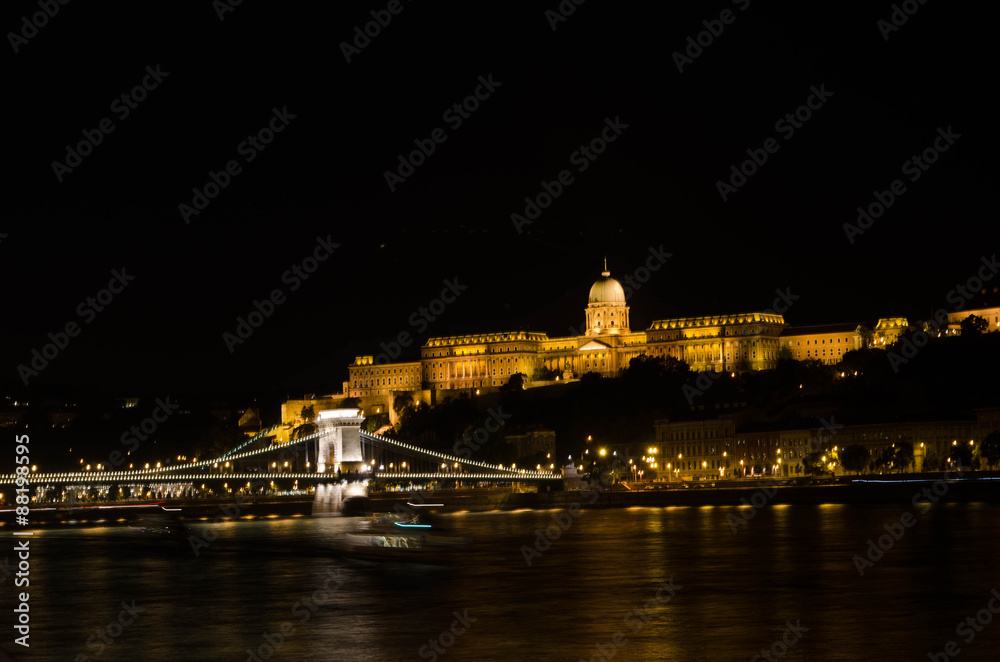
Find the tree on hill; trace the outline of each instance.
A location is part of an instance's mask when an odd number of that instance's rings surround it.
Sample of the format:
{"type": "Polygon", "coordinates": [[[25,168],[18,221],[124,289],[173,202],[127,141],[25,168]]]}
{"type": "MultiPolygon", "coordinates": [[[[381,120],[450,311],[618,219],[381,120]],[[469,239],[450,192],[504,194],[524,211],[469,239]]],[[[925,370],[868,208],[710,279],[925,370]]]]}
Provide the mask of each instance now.
{"type": "Polygon", "coordinates": [[[418,405],[410,405],[404,408],[401,413],[397,425],[397,431],[404,437],[417,437],[423,434],[429,426],[431,409],[425,401],[421,401],[418,405]]]}
{"type": "Polygon", "coordinates": [[[367,417],[363,422],[361,428],[368,433],[374,433],[379,429],[389,424],[389,415],[384,413],[382,414],[377,414],[367,417]]]}
{"type": "Polygon", "coordinates": [[[953,465],[964,467],[969,467],[972,463],[972,445],[965,443],[958,443],[949,448],[950,453],[948,458],[952,460],[953,465]]]}
{"type": "Polygon", "coordinates": [[[556,379],[561,373],[555,370],[550,369],[544,366],[539,366],[534,372],[532,376],[532,381],[551,381],[556,379]]]}
{"type": "Polygon", "coordinates": [[[959,322],[962,337],[982,335],[989,329],[989,322],[982,317],[971,314],[959,322]]]}
{"type": "Polygon", "coordinates": [[[847,445],[840,454],[840,461],[844,469],[855,473],[859,475],[868,466],[871,455],[867,447],[860,445],[847,445]]]}
{"type": "Polygon", "coordinates": [[[981,443],[980,454],[990,468],[992,468],[1000,462],[1000,432],[994,431],[986,436],[981,443]]]}
{"type": "Polygon", "coordinates": [[[397,415],[398,416],[402,415],[405,408],[409,406],[412,407],[414,402],[412,395],[408,393],[404,393],[395,397],[393,403],[393,408],[397,415]]]}
{"type": "Polygon", "coordinates": [[[873,330],[868,325],[860,325],[856,331],[856,332],[861,338],[861,345],[862,349],[870,348],[873,342],[874,336],[873,330]]]}
{"type": "Polygon", "coordinates": [[[893,461],[895,457],[895,449],[891,446],[885,446],[879,454],[875,454],[871,461],[870,468],[874,471],[891,471],[893,465],[893,461]]]}
{"type": "Polygon", "coordinates": [[[524,383],[526,375],[523,373],[518,372],[510,376],[510,377],[505,384],[501,385],[500,390],[501,394],[505,394],[520,391],[524,389],[524,383]]]}
{"type": "Polygon", "coordinates": [[[690,371],[687,363],[670,356],[650,356],[646,354],[642,354],[631,359],[628,366],[623,372],[623,376],[627,379],[643,380],[664,378],[669,375],[687,375],[690,371]]]}
{"type": "Polygon", "coordinates": [[[892,465],[898,472],[905,472],[910,466],[914,464],[914,449],[912,443],[905,441],[895,443],[895,452],[892,465]]]}
{"type": "Polygon", "coordinates": [[[925,472],[934,471],[939,470],[940,460],[937,455],[932,449],[928,448],[925,453],[922,464],[921,470],[925,472]]]}
{"type": "Polygon", "coordinates": [[[804,475],[822,475],[827,474],[828,470],[821,460],[821,452],[814,452],[804,457],[802,462],[803,466],[804,475]]]}

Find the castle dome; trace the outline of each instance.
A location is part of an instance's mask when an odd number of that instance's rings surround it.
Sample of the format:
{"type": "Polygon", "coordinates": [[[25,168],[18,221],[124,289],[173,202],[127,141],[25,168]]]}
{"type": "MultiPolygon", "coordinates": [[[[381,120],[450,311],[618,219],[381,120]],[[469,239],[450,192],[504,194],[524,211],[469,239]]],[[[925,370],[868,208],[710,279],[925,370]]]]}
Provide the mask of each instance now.
{"type": "Polygon", "coordinates": [[[620,282],[615,279],[610,277],[610,272],[606,270],[602,272],[602,277],[592,285],[589,296],[589,304],[602,303],[625,304],[626,300],[624,290],[620,282]]]}

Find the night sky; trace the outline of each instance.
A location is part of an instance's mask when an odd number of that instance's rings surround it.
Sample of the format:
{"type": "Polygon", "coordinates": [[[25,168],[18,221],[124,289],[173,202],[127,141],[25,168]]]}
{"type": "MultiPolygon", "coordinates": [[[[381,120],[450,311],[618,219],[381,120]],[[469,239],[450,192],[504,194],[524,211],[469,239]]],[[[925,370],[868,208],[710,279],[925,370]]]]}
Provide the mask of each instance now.
{"type": "Polygon", "coordinates": [[[246,2],[219,15],[223,3],[68,3],[36,30],[21,19],[41,11],[36,3],[19,0],[3,5],[6,175],[0,219],[0,270],[5,284],[0,343],[0,382],[9,392],[25,385],[18,369],[70,322],[80,331],[28,384],[174,392],[338,391],[355,354],[375,354],[403,331],[415,337],[404,358],[431,336],[524,328],[564,336],[580,328],[590,286],[606,258],[613,276],[633,274],[658,250],[672,254],[629,299],[633,330],[665,317],[770,309],[779,288],[798,297],[784,316],[793,325],[870,321],[889,314],[924,320],[995,251],[993,120],[992,21],[949,3],[903,3],[915,13],[890,31],[891,2],[842,7],[834,3],[709,2],[681,8],[588,1],[557,22],[558,2],[477,4],[403,3],[389,15],[386,2],[283,5],[246,2]],[[843,228],[895,181],[906,190],[852,244],[843,228]],[[282,302],[232,353],[223,338],[277,288],[282,302]],[[564,170],[573,180],[529,225],[511,221],[564,170]],[[236,173],[197,215],[181,212],[231,161],[236,173]],[[448,280],[462,291],[433,321],[412,325],[411,315],[440,296],[448,280]],[[717,185],[748,159],[747,149],[768,159],[724,198],[717,185]],[[284,274],[313,254],[319,238],[339,245],[305,280],[284,274]],[[436,131],[440,141],[402,181],[385,178],[436,131]],[[99,313],[85,301],[109,285],[115,270],[131,279],[99,313]],[[359,49],[352,44],[374,11],[392,19],[359,49]],[[616,138],[590,159],[580,153],[612,123],[616,138]],[[97,131],[101,141],[77,162],[66,152],[97,131]],[[933,165],[906,164],[941,136],[933,165]],[[279,132],[249,143],[272,119],[279,132]],[[142,101],[121,98],[146,80],[142,101]],[[472,95],[469,112],[452,109],[472,95]]]}

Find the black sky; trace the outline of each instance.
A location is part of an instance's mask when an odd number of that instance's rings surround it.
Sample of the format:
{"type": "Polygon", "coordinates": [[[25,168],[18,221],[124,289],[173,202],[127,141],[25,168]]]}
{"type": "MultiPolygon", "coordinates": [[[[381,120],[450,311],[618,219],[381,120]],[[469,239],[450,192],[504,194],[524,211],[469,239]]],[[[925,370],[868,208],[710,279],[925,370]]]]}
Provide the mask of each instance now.
{"type": "MultiPolygon", "coordinates": [[[[632,273],[660,246],[672,256],[631,299],[633,329],[662,317],[766,309],[780,288],[800,297],[785,316],[794,325],[871,320],[890,313],[925,318],[996,249],[994,181],[991,21],[946,3],[926,3],[886,40],[877,23],[894,12],[890,2],[860,7],[805,3],[715,2],[683,7],[586,2],[553,30],[544,12],[558,8],[554,1],[536,4],[447,5],[410,2],[348,64],[340,46],[386,2],[283,6],[244,2],[220,20],[212,3],[69,3],[14,52],[9,34],[4,45],[7,174],[0,225],[0,269],[5,283],[0,379],[9,389],[24,385],[17,368],[70,321],[82,330],[30,383],[173,391],[245,389],[338,390],[349,361],[406,331],[418,337],[523,328],[564,336],[582,323],[587,292],[605,257],[614,276],[632,273]],[[260,328],[231,354],[222,336],[276,287],[288,296],[260,328]],[[243,169],[204,211],[185,224],[177,208],[234,158],[243,169]],[[898,178],[907,191],[851,245],[842,226],[898,178]],[[510,216],[567,168],[575,181],[521,234],[510,216]],[[448,138],[392,193],[383,174],[440,126],[448,138]],[[725,202],[715,184],[772,136],[781,147],[725,202]],[[106,117],[115,129],[60,183],[51,165],[106,117]],[[726,8],[736,17],[681,73],[672,57],[726,8]],[[311,254],[319,235],[341,245],[294,293],[281,274],[311,254]],[[76,309],[123,267],[135,278],[90,324],[76,309]],[[901,168],[948,127],[961,137],[914,183],[901,168]],[[608,117],[628,126],[583,173],[569,161],[573,152],[599,135],[608,117]],[[296,116],[251,163],[237,146],[269,122],[275,107],[296,116]],[[409,315],[439,296],[447,278],[468,288],[419,334],[409,315]],[[441,115],[474,91],[481,75],[501,83],[457,129],[441,115]],[[122,120],[111,104],[157,66],[168,75],[122,120]],[[833,94],[787,139],[774,124],[806,101],[813,86],[833,94]]],[[[38,4],[20,1],[4,5],[3,32],[19,32],[38,4]]]]}

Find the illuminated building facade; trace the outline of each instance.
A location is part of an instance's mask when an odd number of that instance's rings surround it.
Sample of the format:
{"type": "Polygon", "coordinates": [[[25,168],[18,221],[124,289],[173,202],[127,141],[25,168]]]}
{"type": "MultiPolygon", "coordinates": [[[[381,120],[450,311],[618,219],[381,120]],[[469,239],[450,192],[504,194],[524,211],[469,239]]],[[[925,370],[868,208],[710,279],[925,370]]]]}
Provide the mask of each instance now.
{"type": "Polygon", "coordinates": [[[722,372],[738,372],[775,368],[780,346],[779,336],[786,325],[781,315],[760,312],[704,317],[673,318],[654,321],[647,330],[633,331],[630,327],[630,311],[622,285],[606,269],[590,288],[583,335],[552,338],[541,332],[516,331],[430,338],[422,348],[419,362],[380,363],[372,356],[359,356],[348,368],[349,377],[344,393],[352,397],[384,396],[393,392],[491,389],[501,386],[517,373],[525,374],[529,386],[538,383],[536,376],[544,372],[561,380],[577,379],[590,371],[609,377],[616,376],[638,355],[669,356],[687,362],[692,369],[722,372]]]}
{"type": "Polygon", "coordinates": [[[912,445],[914,460],[908,471],[932,471],[953,466],[959,444],[977,451],[981,441],[991,432],[1000,428],[1000,408],[980,409],[969,415],[958,415],[944,420],[912,420],[847,424],[828,428],[821,425],[811,427],[764,420],[753,407],[729,414],[686,420],[659,419],[654,422],[656,445],[649,450],[656,460],[659,480],[708,480],[754,475],[772,476],[788,478],[805,475],[805,457],[832,449],[834,453],[827,457],[827,471],[837,476],[850,474],[836,460],[836,453],[848,445],[859,445],[867,448],[873,461],[888,447],[904,441],[912,445]]]}
{"type": "Polygon", "coordinates": [[[958,334],[962,320],[972,315],[975,315],[984,319],[987,323],[987,331],[991,332],[1000,330],[1000,287],[994,287],[990,289],[983,289],[965,306],[960,310],[948,312],[948,332],[958,334]]]}

